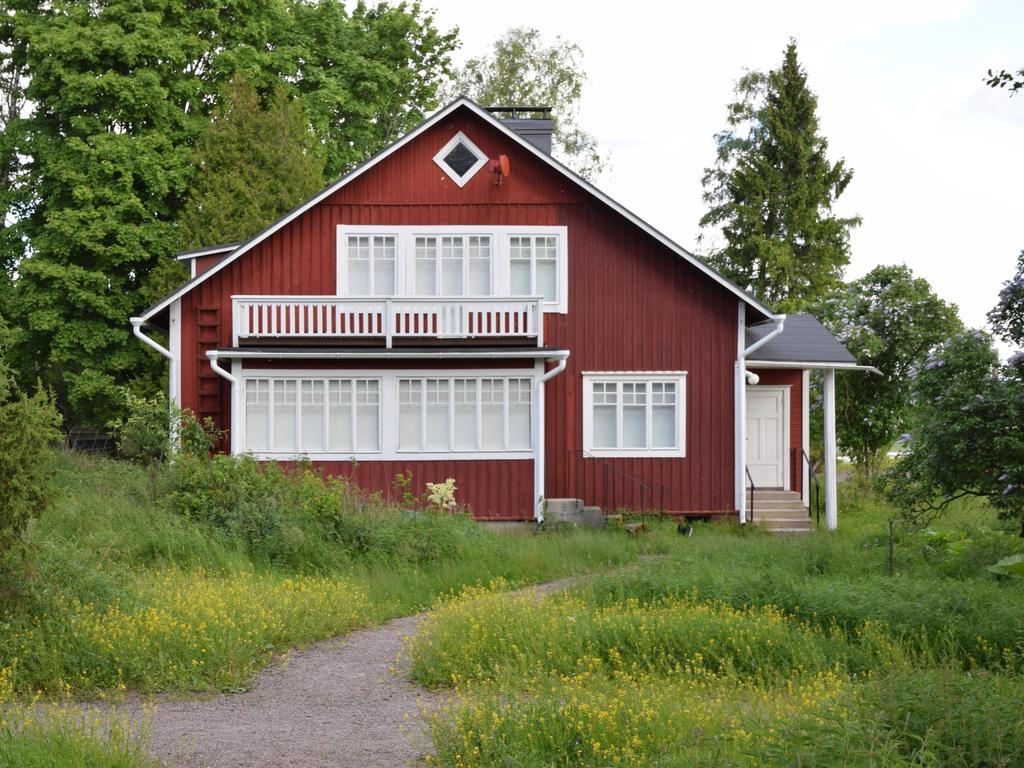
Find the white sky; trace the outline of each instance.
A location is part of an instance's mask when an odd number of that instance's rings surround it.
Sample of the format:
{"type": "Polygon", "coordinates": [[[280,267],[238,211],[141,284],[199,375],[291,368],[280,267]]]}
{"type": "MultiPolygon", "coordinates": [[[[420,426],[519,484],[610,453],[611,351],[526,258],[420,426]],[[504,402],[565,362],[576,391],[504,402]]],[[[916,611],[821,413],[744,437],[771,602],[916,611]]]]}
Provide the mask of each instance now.
{"type": "Polygon", "coordinates": [[[704,211],[699,178],[714,158],[713,134],[722,129],[735,80],[746,70],[776,67],[789,37],[794,37],[812,89],[818,96],[822,131],[829,141],[831,159],[844,157],[856,176],[836,208],[841,215],[860,213],[865,223],[854,233],[848,278],[859,277],[879,263],[905,263],[930,282],[940,296],[959,305],[965,323],[981,326],[1003,281],[1013,274],[1018,252],[1024,248],[1024,202],[1019,189],[1024,176],[1024,98],[988,88],[981,80],[988,68],[1024,68],[1024,2],[974,0],[861,0],[855,3],[793,2],[593,2],[431,0],[441,27],[459,26],[463,43],[455,61],[486,52],[491,42],[511,26],[536,26],[549,41],[558,35],[582,46],[588,79],[581,123],[611,155],[611,167],[597,186],[685,247],[696,250],[697,222],[704,211]]]}

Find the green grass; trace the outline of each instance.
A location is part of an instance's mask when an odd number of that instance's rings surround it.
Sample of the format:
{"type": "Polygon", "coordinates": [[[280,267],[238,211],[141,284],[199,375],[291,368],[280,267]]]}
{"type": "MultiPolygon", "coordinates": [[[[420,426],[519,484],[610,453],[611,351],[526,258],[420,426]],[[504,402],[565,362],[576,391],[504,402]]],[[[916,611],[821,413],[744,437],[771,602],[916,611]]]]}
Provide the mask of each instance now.
{"type": "Polygon", "coordinates": [[[144,690],[238,690],[275,652],[421,610],[447,591],[500,578],[511,584],[526,584],[628,563],[642,553],[665,547],[664,539],[638,541],[606,532],[572,531],[512,536],[490,533],[464,517],[394,510],[378,500],[351,493],[350,508],[333,511],[329,530],[288,510],[273,510],[284,521],[265,524],[259,539],[182,515],[150,500],[150,482],[142,470],[124,463],[64,454],[55,463],[58,500],[30,529],[34,568],[22,603],[0,621],[0,667],[9,666],[16,691],[88,696],[120,686],[144,690]],[[294,561],[298,552],[310,553],[310,560],[294,561]]]}
{"type": "Polygon", "coordinates": [[[1024,583],[995,577],[985,567],[1022,546],[986,507],[958,507],[928,532],[897,528],[893,575],[889,576],[887,522],[892,510],[871,495],[846,486],[838,533],[784,538],[725,525],[699,525],[691,538],[676,537],[666,556],[592,579],[568,594],[539,599],[477,589],[443,601],[408,649],[416,679],[430,687],[454,689],[455,699],[430,718],[438,766],[736,765],[871,766],[1010,766],[1024,764],[1024,678],[1024,583]]]}
{"type": "Polygon", "coordinates": [[[426,686],[453,689],[456,697],[430,719],[438,764],[449,766],[734,765],[1008,766],[1023,764],[1024,583],[988,573],[987,566],[1024,546],[985,506],[959,506],[927,532],[898,527],[890,576],[886,504],[850,483],[842,487],[840,532],[789,539],[725,524],[697,525],[693,537],[680,537],[668,522],[635,539],[616,531],[495,534],[462,517],[397,509],[351,488],[216,463],[161,477],[157,504],[144,471],[119,462],[63,454],[55,460],[57,501],[30,529],[32,568],[18,603],[0,618],[0,765],[150,765],[141,744],[116,717],[86,720],[58,707],[50,717],[37,717],[36,691],[49,702],[127,690],[239,690],[278,651],[434,606],[438,608],[409,648],[415,677],[426,686]],[[546,598],[507,593],[513,587],[588,572],[598,572],[569,593],[546,598]]]}

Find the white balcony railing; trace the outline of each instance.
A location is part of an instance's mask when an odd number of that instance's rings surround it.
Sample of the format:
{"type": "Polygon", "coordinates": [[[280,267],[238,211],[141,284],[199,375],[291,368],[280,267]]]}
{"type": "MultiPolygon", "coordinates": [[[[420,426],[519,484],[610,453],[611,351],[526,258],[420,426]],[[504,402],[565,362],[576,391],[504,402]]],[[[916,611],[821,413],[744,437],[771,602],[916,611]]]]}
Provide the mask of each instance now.
{"type": "Polygon", "coordinates": [[[236,347],[241,339],[344,339],[374,337],[383,338],[386,347],[392,347],[394,339],[418,339],[535,338],[537,346],[543,346],[543,308],[539,297],[520,298],[498,297],[376,298],[359,299],[318,296],[233,296],[233,336],[236,347]]]}

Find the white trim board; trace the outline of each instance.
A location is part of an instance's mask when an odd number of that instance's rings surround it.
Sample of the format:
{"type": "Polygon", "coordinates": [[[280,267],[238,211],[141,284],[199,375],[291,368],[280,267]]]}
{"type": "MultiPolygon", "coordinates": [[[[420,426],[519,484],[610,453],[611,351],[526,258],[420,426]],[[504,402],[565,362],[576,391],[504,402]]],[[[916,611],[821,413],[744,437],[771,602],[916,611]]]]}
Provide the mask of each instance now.
{"type": "Polygon", "coordinates": [[[465,108],[492,126],[506,137],[592,195],[759,312],[770,318],[773,314],[767,307],[636,215],[506,126],[497,118],[466,97],[460,97],[435,113],[410,132],[376,154],[346,175],[279,219],[263,231],[244,243],[221,262],[195,278],[176,292],[163,299],[140,315],[143,321],[148,320],[164,309],[174,300],[182,296],[233,262],[292,221],[348,184],[460,108],[465,108]]]}
{"type": "Polygon", "coordinates": [[[216,350],[218,357],[229,359],[320,359],[328,360],[391,359],[413,360],[474,359],[480,360],[541,359],[551,362],[566,358],[570,355],[567,350],[527,348],[510,350],[498,350],[490,349],[474,350],[470,348],[463,350],[434,351],[421,348],[405,350],[352,350],[304,349],[262,350],[257,348],[252,350],[244,349],[224,349],[216,350]]]}
{"type": "Polygon", "coordinates": [[[865,371],[881,375],[881,371],[873,366],[862,365],[853,363],[845,363],[794,361],[769,361],[747,360],[746,365],[747,369],[772,368],[798,369],[805,370],[850,370],[865,371]]]}

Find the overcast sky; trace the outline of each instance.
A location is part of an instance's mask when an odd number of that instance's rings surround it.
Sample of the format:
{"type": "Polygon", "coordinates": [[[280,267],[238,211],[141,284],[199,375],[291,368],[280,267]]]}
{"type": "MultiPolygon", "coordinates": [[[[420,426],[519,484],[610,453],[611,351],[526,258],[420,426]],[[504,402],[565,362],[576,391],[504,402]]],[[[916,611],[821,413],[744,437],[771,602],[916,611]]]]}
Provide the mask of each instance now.
{"type": "Polygon", "coordinates": [[[1013,274],[1018,252],[1024,248],[1024,98],[986,87],[982,80],[988,68],[1024,68],[1024,3],[959,0],[861,0],[855,3],[797,2],[559,2],[536,0],[497,3],[463,0],[433,0],[441,27],[459,26],[463,44],[456,61],[486,52],[491,42],[510,26],[534,26],[552,41],[557,35],[581,45],[588,82],[584,97],[583,124],[611,154],[611,167],[597,186],[687,248],[697,249],[698,220],[704,211],[700,181],[703,168],[714,161],[713,134],[722,129],[734,82],[745,70],[777,67],[788,38],[794,37],[812,89],[817,94],[822,131],[829,141],[831,158],[844,157],[856,175],[837,207],[840,214],[860,214],[865,222],[853,235],[849,278],[859,277],[879,263],[904,263],[929,280],[941,297],[959,304],[964,322],[980,327],[1003,281],[1013,274]]]}

